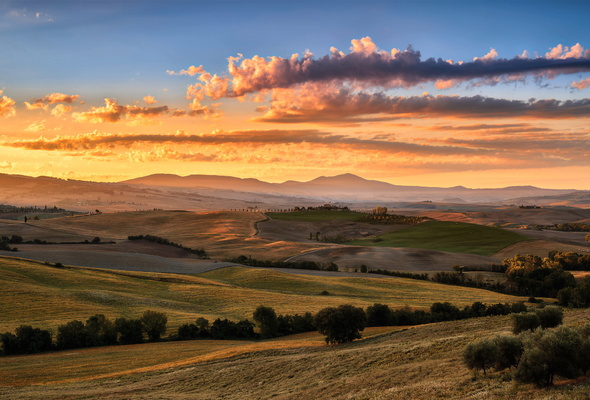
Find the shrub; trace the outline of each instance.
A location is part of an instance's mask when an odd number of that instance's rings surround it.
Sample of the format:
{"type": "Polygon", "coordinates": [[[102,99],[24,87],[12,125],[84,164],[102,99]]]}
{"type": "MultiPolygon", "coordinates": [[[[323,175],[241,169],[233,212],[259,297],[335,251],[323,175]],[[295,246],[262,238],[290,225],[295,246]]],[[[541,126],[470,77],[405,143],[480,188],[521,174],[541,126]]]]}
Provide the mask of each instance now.
{"type": "Polygon", "coordinates": [[[540,326],[544,329],[555,327],[563,323],[563,311],[561,308],[554,306],[550,306],[548,307],[540,308],[534,311],[539,318],[540,326]]]}
{"type": "Polygon", "coordinates": [[[533,331],[540,326],[540,321],[538,315],[535,313],[532,312],[528,313],[521,313],[512,315],[513,329],[513,333],[516,334],[528,330],[533,331]]]}
{"type": "Polygon", "coordinates": [[[498,345],[493,341],[489,339],[483,339],[468,345],[464,350],[463,357],[464,362],[469,369],[481,369],[486,374],[487,370],[497,364],[499,359],[499,352],[498,345]]]}
{"type": "Polygon", "coordinates": [[[360,332],[365,328],[367,321],[367,317],[363,309],[349,305],[340,305],[342,306],[324,308],[317,313],[314,319],[314,324],[320,333],[326,336],[325,340],[327,344],[345,343],[361,338],[360,332]]]}

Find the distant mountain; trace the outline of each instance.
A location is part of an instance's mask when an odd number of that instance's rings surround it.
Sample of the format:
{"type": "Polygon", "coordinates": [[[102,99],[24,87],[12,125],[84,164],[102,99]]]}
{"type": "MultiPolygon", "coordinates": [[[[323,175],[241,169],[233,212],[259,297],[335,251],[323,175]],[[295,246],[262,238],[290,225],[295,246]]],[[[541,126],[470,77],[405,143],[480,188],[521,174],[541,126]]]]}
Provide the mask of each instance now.
{"type": "Polygon", "coordinates": [[[287,181],[283,183],[270,183],[254,179],[244,179],[226,176],[204,175],[192,175],[184,177],[175,175],[157,174],[125,181],[121,183],[136,185],[187,188],[206,188],[239,192],[266,193],[280,195],[311,197],[321,200],[354,202],[359,201],[440,201],[451,198],[458,198],[465,202],[489,202],[496,203],[511,199],[526,197],[559,196],[576,191],[566,190],[544,189],[531,186],[515,186],[497,189],[471,189],[460,186],[445,188],[414,186],[402,186],[374,180],[368,180],[353,174],[344,174],[330,177],[322,176],[306,182],[292,181],[287,181]]]}

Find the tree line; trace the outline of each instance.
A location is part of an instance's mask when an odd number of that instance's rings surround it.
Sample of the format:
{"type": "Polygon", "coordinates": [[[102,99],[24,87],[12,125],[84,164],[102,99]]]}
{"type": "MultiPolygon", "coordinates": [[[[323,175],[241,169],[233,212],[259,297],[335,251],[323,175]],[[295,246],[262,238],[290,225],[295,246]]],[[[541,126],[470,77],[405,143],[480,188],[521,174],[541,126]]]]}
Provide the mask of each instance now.
{"type": "Polygon", "coordinates": [[[199,256],[203,258],[208,258],[206,251],[203,249],[194,249],[158,236],[152,235],[130,235],[127,240],[145,240],[160,244],[167,245],[179,248],[190,252],[199,256]]]}
{"type": "MultiPolygon", "coordinates": [[[[364,309],[347,304],[336,307],[326,307],[314,315],[309,312],[299,315],[278,315],[273,308],[261,305],[252,313],[253,322],[247,319],[236,321],[218,318],[211,323],[207,319],[200,317],[195,322],[182,324],[175,333],[168,336],[165,340],[211,339],[218,340],[245,340],[266,339],[306,332],[317,331],[324,335],[327,344],[345,343],[360,338],[365,327],[382,326],[405,326],[493,315],[503,315],[526,311],[527,307],[522,303],[486,305],[478,301],[462,309],[447,302],[443,303],[438,302],[432,304],[429,310],[413,310],[407,306],[392,310],[388,305],[376,303],[364,309]]],[[[160,341],[167,330],[168,319],[165,313],[148,310],[139,318],[118,318],[113,321],[102,314],[97,314],[87,319],[85,323],[79,320],[73,320],[58,326],[55,344],[50,331],[25,325],[18,327],[14,333],[8,332],[0,335],[3,355],[28,354],[51,351],[100,346],[136,344],[146,342],[160,341]]]]}

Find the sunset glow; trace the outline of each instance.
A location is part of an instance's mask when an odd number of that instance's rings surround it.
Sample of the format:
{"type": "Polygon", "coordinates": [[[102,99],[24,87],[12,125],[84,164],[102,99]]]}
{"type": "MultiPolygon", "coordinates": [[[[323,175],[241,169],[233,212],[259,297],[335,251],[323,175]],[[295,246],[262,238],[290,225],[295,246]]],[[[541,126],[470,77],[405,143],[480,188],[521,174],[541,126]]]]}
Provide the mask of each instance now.
{"type": "Polygon", "coordinates": [[[108,1],[104,2],[38,1],[11,1],[0,4],[0,31],[2,35],[0,72],[0,173],[105,181],[119,181],[155,173],[231,175],[278,182],[349,173],[401,185],[488,187],[531,185],[550,188],[590,189],[590,26],[586,20],[590,5],[580,2],[534,2],[481,2],[369,2],[193,1],[108,1]]]}

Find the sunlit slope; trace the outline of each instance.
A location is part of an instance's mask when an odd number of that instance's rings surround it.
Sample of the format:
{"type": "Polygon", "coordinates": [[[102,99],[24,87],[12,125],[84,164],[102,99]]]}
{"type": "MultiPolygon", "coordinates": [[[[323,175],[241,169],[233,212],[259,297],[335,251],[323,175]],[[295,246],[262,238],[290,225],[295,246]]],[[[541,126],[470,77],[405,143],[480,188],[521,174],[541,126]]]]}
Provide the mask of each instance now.
{"type": "Polygon", "coordinates": [[[458,222],[430,221],[398,231],[381,235],[375,238],[356,240],[346,243],[350,245],[369,246],[422,248],[441,251],[476,254],[485,256],[489,256],[512,244],[530,239],[517,233],[498,228],[458,222]]]}
{"type": "MultiPolygon", "coordinates": [[[[10,358],[0,365],[0,399],[97,398],[136,400],[164,398],[169,399],[278,399],[288,400],[309,399],[370,399],[391,400],[404,399],[429,400],[434,398],[457,399],[469,398],[494,399],[542,399],[577,400],[587,399],[589,385],[587,381],[565,384],[561,380],[551,389],[537,389],[528,385],[516,385],[509,379],[502,379],[502,373],[489,372],[476,378],[462,363],[462,350],[467,344],[480,339],[511,333],[511,320],[509,316],[497,316],[408,327],[367,329],[362,336],[366,339],[343,345],[325,346],[316,332],[258,342],[196,341],[160,343],[88,349],[10,358]]],[[[579,326],[590,317],[588,310],[566,311],[565,323],[570,326],[579,326]]]]}
{"type": "Polygon", "coordinates": [[[256,223],[267,219],[259,212],[236,212],[222,211],[197,213],[181,211],[150,211],[146,212],[108,213],[61,218],[33,222],[34,225],[48,229],[80,234],[85,237],[91,235],[107,239],[125,239],[130,235],[148,234],[162,237],[192,248],[204,248],[212,258],[231,259],[243,254],[256,258],[276,260],[320,247],[316,244],[307,244],[279,241],[272,241],[254,236],[256,232],[256,223]]]}
{"type": "Polygon", "coordinates": [[[0,307],[2,314],[0,321],[0,332],[11,331],[22,324],[55,329],[61,324],[74,319],[84,320],[97,313],[102,313],[112,319],[122,316],[136,318],[149,309],[166,312],[172,332],[181,324],[192,321],[201,316],[211,321],[217,318],[228,318],[234,320],[250,318],[257,305],[269,305],[282,314],[315,312],[325,307],[348,303],[363,307],[379,302],[395,307],[406,305],[426,308],[436,301],[447,301],[462,306],[478,301],[490,303],[519,301],[520,298],[477,289],[457,287],[421,281],[390,277],[337,277],[296,275],[269,270],[237,267],[217,270],[197,276],[101,270],[77,267],[69,268],[56,268],[35,262],[1,258],[0,263],[0,307]],[[329,295],[322,295],[325,290],[329,295]]]}

